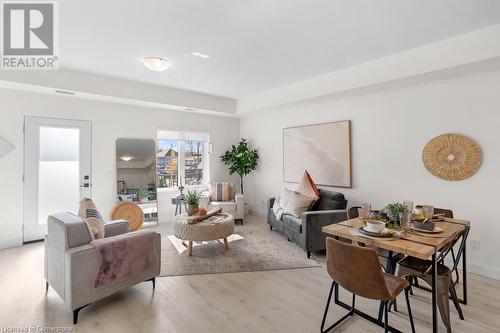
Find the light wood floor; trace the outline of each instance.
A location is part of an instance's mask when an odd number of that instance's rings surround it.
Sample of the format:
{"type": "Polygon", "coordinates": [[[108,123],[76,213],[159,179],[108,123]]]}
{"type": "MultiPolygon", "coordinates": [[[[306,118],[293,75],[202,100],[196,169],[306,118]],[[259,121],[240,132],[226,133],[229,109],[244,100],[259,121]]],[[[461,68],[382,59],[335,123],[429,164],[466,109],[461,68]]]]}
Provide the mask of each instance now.
{"type": "MultiPolygon", "coordinates": [[[[77,332],[254,332],[258,333],[275,332],[319,332],[319,327],[330,283],[324,267],[292,270],[158,278],[156,291],[152,292],[151,283],[143,283],[91,305],[80,313],[80,322],[72,331],[77,332]]],[[[37,243],[17,248],[0,251],[0,333],[3,327],[50,326],[62,326],[73,327],[71,313],[52,289],[46,296],[43,275],[43,244],[37,243]]],[[[452,315],[454,332],[500,332],[500,282],[473,274],[469,274],[470,304],[463,307],[466,320],[461,322],[453,308],[452,315]]],[[[419,291],[411,300],[418,332],[430,332],[430,293],[419,291]]],[[[336,332],[382,332],[382,329],[358,317],[353,317],[339,327],[336,332]]],[[[403,298],[399,301],[401,313],[391,313],[390,323],[404,331],[410,331],[403,298]]],[[[360,299],[358,303],[362,309],[376,314],[378,303],[360,299]]],[[[331,316],[338,318],[344,311],[333,305],[331,316]]],[[[345,300],[350,297],[344,292],[345,300]]],[[[445,331],[442,325],[440,331],[445,331]]]]}

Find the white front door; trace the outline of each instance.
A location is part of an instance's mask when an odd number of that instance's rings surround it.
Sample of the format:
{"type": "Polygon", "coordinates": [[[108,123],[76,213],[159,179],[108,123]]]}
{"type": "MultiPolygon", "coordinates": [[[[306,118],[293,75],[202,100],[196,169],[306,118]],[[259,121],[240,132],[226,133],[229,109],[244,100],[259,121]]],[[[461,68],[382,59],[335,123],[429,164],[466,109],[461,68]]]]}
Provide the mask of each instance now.
{"type": "Polygon", "coordinates": [[[24,186],[24,242],[43,239],[47,229],[47,218],[50,214],[62,211],[77,213],[80,200],[85,197],[91,197],[91,121],[70,120],[25,116],[25,131],[24,186]]]}

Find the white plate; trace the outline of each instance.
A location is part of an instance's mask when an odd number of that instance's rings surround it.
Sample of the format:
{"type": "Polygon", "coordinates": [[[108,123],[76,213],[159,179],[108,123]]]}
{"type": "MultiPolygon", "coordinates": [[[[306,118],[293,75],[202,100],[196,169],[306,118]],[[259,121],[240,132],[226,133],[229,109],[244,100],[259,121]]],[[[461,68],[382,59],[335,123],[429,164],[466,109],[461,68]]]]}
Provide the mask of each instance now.
{"type": "Polygon", "coordinates": [[[409,229],[419,232],[426,233],[431,233],[431,234],[435,233],[439,233],[443,231],[442,229],[436,226],[435,225],[434,230],[429,230],[417,228],[413,226],[409,229]]]}
{"type": "Polygon", "coordinates": [[[376,232],[376,231],[369,230],[367,226],[364,226],[363,229],[364,230],[371,233],[376,234],[377,234],[377,233],[382,235],[385,234],[391,233],[391,231],[389,229],[385,228],[380,232],[376,232]]]}

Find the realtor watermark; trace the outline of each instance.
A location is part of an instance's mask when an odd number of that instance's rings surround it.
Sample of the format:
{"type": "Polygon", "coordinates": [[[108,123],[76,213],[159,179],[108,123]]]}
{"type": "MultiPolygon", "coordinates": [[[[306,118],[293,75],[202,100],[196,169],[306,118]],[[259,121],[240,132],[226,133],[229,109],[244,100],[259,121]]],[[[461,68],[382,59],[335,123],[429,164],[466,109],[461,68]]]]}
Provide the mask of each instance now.
{"type": "Polygon", "coordinates": [[[0,332],[4,333],[19,333],[42,332],[73,332],[73,327],[61,326],[6,326],[0,326],[0,332]]]}
{"type": "Polygon", "coordinates": [[[58,69],[59,35],[59,18],[58,3],[54,1],[3,1],[1,4],[2,35],[1,68],[5,70],[51,70],[58,69]]]}

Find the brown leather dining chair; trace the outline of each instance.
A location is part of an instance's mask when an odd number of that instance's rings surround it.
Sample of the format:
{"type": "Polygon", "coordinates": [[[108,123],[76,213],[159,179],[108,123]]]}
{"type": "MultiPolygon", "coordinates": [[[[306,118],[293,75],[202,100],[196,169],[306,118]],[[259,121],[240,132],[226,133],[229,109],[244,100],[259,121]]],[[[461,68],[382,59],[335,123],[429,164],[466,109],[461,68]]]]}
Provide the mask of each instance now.
{"type": "Polygon", "coordinates": [[[382,301],[384,309],[385,317],[383,324],[386,332],[390,329],[388,318],[388,311],[389,303],[395,300],[402,291],[405,291],[405,296],[412,332],[416,332],[412,316],[408,293],[409,282],[402,278],[383,272],[382,268],[375,250],[371,248],[357,246],[345,243],[329,237],[326,240],[327,264],[327,269],[328,273],[333,280],[328,298],[321,325],[321,333],[328,332],[336,327],[346,319],[355,314],[359,315],[381,326],[382,323],[355,308],[355,299],[356,295],[362,297],[382,301]],[[325,330],[324,328],[326,321],[329,307],[334,289],[335,289],[337,298],[338,285],[353,294],[352,301],[352,305],[349,312],[332,325],[325,330]]]}

